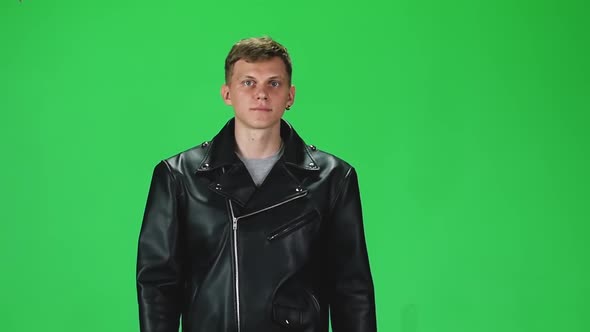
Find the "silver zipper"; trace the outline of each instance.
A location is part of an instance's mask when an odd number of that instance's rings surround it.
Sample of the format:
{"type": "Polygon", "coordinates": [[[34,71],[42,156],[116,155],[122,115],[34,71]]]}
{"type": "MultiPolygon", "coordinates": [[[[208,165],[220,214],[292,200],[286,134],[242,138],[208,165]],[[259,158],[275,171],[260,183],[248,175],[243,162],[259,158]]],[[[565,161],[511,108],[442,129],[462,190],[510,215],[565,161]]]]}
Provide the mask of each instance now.
{"type": "Polygon", "coordinates": [[[267,238],[268,241],[272,241],[287,234],[288,234],[294,230],[299,228],[313,221],[314,219],[308,217],[316,212],[315,211],[312,211],[299,217],[294,220],[287,225],[282,227],[277,230],[273,231],[273,233],[269,236],[267,238]]]}
{"type": "Polygon", "coordinates": [[[238,254],[237,231],[237,222],[238,218],[235,217],[231,200],[227,200],[229,201],[230,211],[232,219],[233,238],[234,254],[235,281],[236,305],[237,330],[239,332],[240,332],[240,311],[239,288],[239,271],[238,254]]]}
{"type": "Polygon", "coordinates": [[[307,192],[302,192],[302,194],[297,195],[286,200],[272,205],[267,207],[250,213],[237,217],[237,219],[240,219],[251,216],[258,213],[263,212],[276,207],[284,204],[296,199],[303,197],[307,195],[307,192]]]}
{"type": "Polygon", "coordinates": [[[289,202],[302,197],[306,196],[307,192],[303,192],[303,193],[283,201],[262,209],[237,217],[236,217],[234,213],[232,201],[228,199],[232,221],[234,256],[235,282],[236,304],[237,332],[240,332],[240,307],[239,284],[239,270],[238,253],[237,230],[238,227],[237,222],[240,219],[248,217],[268,210],[289,202]]]}

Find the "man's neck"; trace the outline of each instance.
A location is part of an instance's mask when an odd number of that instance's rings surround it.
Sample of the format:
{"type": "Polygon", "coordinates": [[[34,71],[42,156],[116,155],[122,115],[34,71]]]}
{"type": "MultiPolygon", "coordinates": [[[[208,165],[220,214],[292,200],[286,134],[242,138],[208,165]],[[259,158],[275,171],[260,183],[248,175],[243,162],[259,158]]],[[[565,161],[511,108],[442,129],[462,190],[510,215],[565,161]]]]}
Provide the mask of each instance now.
{"type": "Polygon", "coordinates": [[[237,125],[235,127],[236,151],[241,156],[248,159],[259,159],[268,157],[274,155],[281,148],[280,123],[278,125],[267,129],[255,129],[247,128],[237,125]]]}

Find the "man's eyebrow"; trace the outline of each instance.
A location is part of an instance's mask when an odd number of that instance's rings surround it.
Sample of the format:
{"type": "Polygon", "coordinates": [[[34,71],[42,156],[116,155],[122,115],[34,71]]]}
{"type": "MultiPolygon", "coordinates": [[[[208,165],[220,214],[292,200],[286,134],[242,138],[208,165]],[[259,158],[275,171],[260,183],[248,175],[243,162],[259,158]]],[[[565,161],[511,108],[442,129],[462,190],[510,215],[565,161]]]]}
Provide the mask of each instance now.
{"type": "MultiPolygon", "coordinates": [[[[269,77],[268,76],[267,80],[276,79],[283,79],[283,76],[279,75],[274,75],[269,77]]],[[[245,75],[241,78],[250,79],[256,79],[256,78],[250,75],[245,75]]]]}

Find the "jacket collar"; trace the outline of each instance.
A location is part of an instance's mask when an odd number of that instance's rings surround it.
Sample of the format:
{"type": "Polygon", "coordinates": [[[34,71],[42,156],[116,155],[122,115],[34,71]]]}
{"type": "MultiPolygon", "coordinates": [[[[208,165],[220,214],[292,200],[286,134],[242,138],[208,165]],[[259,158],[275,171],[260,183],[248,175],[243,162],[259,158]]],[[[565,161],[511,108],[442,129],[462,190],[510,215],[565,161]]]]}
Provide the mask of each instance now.
{"type": "MultiPolygon", "coordinates": [[[[224,126],[216,136],[209,142],[203,143],[203,147],[207,149],[204,156],[195,172],[204,172],[213,170],[223,166],[235,164],[241,162],[235,153],[236,148],[235,135],[235,119],[231,118],[224,126]]],[[[310,149],[304,142],[291,125],[285,120],[281,118],[280,133],[285,146],[282,159],[285,164],[302,170],[311,171],[319,171],[320,167],[316,162],[311,155],[310,149]]]]}
{"type": "Polygon", "coordinates": [[[206,150],[203,158],[195,171],[198,174],[214,174],[215,180],[209,185],[209,189],[235,202],[245,208],[244,213],[265,208],[297,196],[307,194],[307,190],[302,184],[302,179],[297,176],[293,170],[300,170],[306,173],[315,173],[321,169],[312,156],[309,148],[289,123],[282,119],[280,133],[283,140],[284,148],[283,154],[271,170],[263,184],[259,188],[254,184],[250,175],[244,164],[237,156],[235,152],[236,148],[234,126],[236,120],[232,118],[210,142],[206,142],[202,145],[206,150]],[[222,172],[214,172],[221,167],[222,172]]]}

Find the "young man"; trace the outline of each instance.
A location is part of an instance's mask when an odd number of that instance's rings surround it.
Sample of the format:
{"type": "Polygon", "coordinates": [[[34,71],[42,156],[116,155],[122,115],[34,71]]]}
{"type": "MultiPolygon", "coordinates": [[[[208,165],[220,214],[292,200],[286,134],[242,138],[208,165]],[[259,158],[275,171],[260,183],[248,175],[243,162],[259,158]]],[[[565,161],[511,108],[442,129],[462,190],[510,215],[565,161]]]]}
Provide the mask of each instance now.
{"type": "Polygon", "coordinates": [[[221,90],[223,101],[234,108],[235,115],[212,140],[162,161],[155,167],[140,234],[137,264],[137,285],[141,332],[178,332],[180,316],[184,332],[277,332],[282,331],[327,332],[330,312],[333,332],[376,332],[374,293],[365,242],[356,171],[343,160],[304,143],[292,126],[282,119],[284,111],[294,105],[295,87],[291,85],[291,61],[286,48],[269,38],[249,38],[234,45],[225,61],[225,82],[221,90]]]}

